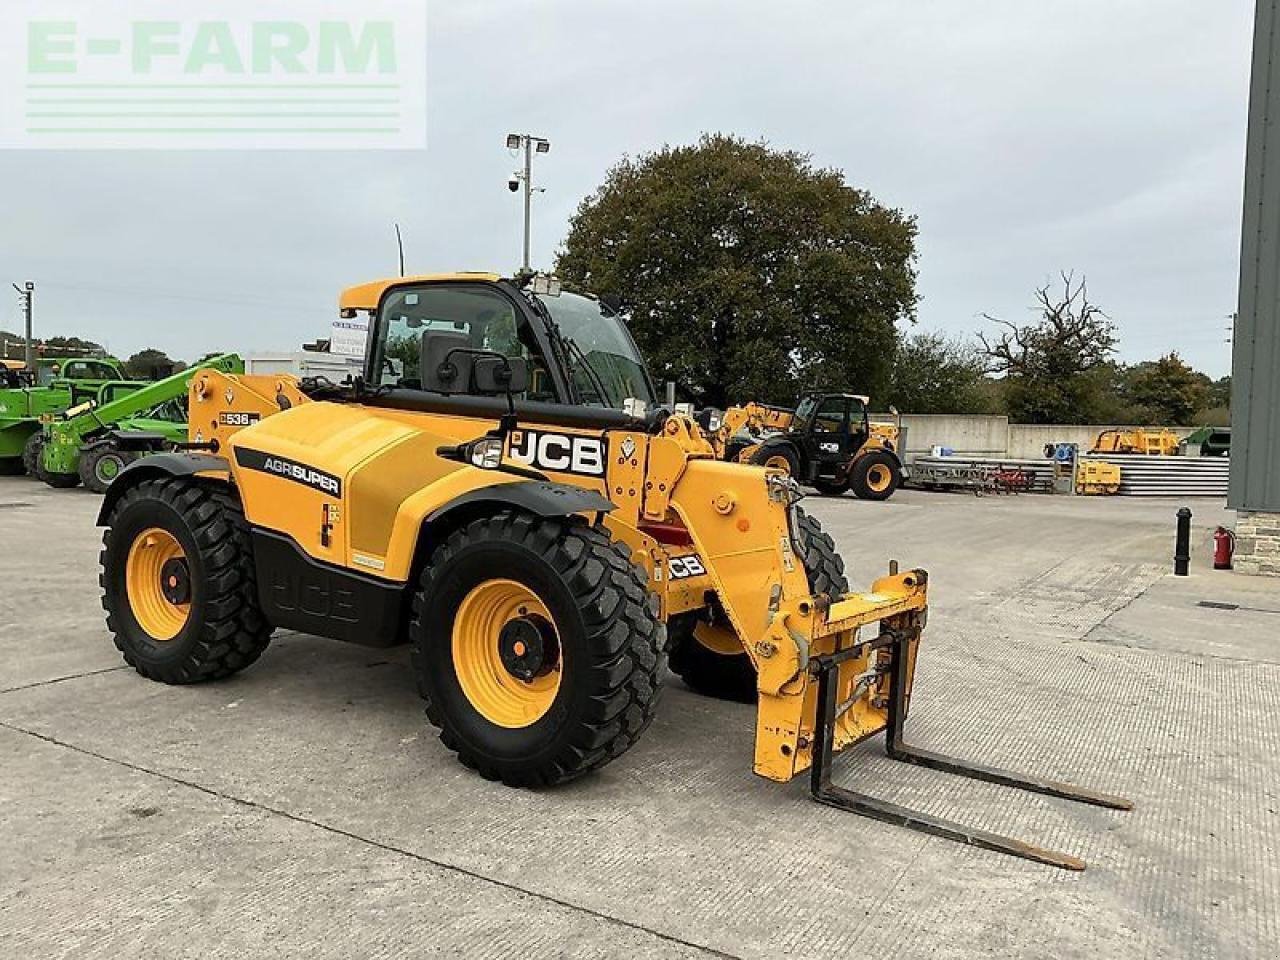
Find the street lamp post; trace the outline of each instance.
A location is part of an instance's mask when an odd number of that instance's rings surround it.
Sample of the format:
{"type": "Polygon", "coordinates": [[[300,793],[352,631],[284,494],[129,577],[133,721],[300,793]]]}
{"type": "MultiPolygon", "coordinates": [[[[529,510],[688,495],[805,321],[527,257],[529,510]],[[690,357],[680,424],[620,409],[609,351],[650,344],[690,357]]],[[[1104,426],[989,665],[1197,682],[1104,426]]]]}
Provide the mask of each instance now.
{"type": "Polygon", "coordinates": [[[34,373],[36,367],[33,337],[32,322],[34,294],[35,284],[27,281],[21,288],[16,284],[11,285],[19,295],[19,301],[23,309],[25,324],[25,341],[24,360],[27,370],[34,373]]]}
{"type": "MultiPolygon", "coordinates": [[[[507,136],[506,145],[512,151],[523,148],[524,154],[523,170],[517,172],[509,183],[509,189],[515,193],[523,183],[524,220],[523,225],[523,254],[522,271],[530,272],[531,224],[532,195],[535,191],[532,179],[532,161],[534,153],[544,154],[550,151],[550,140],[533,135],[512,133],[507,136]]],[[[543,192],[543,188],[537,188],[539,192],[543,192]]]]}

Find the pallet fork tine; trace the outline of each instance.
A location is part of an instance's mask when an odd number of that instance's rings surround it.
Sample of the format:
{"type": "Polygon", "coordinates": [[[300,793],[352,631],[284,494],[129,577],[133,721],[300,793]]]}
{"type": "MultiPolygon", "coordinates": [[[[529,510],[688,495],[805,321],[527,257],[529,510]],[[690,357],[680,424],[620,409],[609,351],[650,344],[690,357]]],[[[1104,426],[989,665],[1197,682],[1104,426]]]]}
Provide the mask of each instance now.
{"type": "MultiPolygon", "coordinates": [[[[967,826],[831,784],[832,747],[837,708],[835,675],[841,662],[868,648],[860,645],[843,652],[813,658],[809,667],[817,677],[819,721],[816,725],[811,776],[811,795],[819,803],[932,835],[1074,871],[1085,870],[1085,862],[1070,855],[1042,848],[1013,838],[967,826]]],[[[1132,810],[1131,801],[1059,781],[1048,780],[966,761],[913,747],[903,740],[907,695],[904,665],[909,637],[895,631],[886,631],[869,646],[889,649],[889,699],[885,742],[887,755],[893,759],[967,777],[1111,809],[1132,810]]]]}

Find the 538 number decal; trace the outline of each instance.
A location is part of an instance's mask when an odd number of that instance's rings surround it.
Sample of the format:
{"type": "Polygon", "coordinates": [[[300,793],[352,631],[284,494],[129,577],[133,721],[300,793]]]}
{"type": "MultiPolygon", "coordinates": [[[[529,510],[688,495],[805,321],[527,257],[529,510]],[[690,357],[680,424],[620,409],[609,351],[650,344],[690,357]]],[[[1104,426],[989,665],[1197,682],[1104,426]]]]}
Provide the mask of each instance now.
{"type": "Polygon", "coordinates": [[[219,422],[221,426],[236,427],[247,427],[258,422],[261,418],[261,414],[254,412],[244,412],[228,411],[219,414],[219,422]]]}

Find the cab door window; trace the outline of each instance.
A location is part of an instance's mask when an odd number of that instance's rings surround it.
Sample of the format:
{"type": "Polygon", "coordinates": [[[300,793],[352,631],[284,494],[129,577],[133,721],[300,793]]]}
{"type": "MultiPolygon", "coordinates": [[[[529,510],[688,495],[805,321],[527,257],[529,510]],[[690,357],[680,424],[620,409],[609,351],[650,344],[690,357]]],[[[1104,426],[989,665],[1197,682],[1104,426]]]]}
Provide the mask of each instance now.
{"type": "Polygon", "coordinates": [[[847,432],[847,415],[848,405],[846,399],[841,397],[828,397],[818,405],[813,418],[813,431],[816,435],[839,436],[847,432]]]}
{"type": "Polygon", "coordinates": [[[464,336],[470,349],[489,351],[513,358],[522,358],[528,363],[530,388],[522,397],[533,400],[554,400],[554,389],[539,349],[524,317],[510,300],[496,290],[476,283],[398,288],[387,297],[378,320],[373,358],[376,368],[370,379],[379,384],[421,389],[420,362],[423,335],[435,331],[456,333],[464,336]]]}

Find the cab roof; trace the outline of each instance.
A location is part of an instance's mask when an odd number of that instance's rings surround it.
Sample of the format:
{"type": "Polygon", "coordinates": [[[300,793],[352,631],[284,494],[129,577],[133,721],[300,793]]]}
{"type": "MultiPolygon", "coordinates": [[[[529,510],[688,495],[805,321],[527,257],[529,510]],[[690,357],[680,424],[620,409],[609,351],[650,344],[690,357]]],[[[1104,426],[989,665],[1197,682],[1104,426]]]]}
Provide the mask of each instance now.
{"type": "Polygon", "coordinates": [[[340,296],[339,307],[341,311],[375,310],[388,289],[403,285],[451,282],[497,282],[503,278],[500,274],[488,272],[457,272],[455,273],[424,274],[377,280],[347,288],[340,296]]]}

